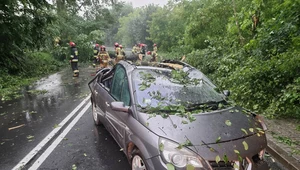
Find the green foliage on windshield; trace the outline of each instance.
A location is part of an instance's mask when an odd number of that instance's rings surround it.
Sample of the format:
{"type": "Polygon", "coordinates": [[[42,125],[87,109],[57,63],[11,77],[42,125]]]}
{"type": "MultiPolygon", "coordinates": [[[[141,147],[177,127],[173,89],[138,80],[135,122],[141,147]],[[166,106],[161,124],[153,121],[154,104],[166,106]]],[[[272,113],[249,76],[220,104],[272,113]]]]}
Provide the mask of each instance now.
{"type": "MultiPolygon", "coordinates": [[[[197,114],[225,108],[231,106],[226,102],[224,101],[223,96],[214,90],[215,87],[211,87],[208,83],[201,81],[203,79],[194,78],[190,78],[189,73],[179,70],[166,71],[158,70],[153,71],[151,70],[136,70],[133,75],[136,88],[139,90],[135,95],[137,100],[138,105],[138,109],[143,112],[148,113],[152,117],[159,115],[166,119],[170,115],[175,115],[186,118],[190,123],[196,119],[192,114],[197,114]]],[[[186,125],[187,121],[186,121],[181,122],[186,125]]]]}

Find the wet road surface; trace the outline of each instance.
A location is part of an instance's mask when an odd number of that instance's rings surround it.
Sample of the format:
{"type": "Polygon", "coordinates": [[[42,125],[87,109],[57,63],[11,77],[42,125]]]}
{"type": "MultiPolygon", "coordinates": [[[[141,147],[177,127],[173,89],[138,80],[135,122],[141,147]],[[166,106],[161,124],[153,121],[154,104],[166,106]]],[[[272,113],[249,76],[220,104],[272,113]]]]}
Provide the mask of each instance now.
{"type": "Polygon", "coordinates": [[[71,169],[75,165],[77,169],[96,170],[129,170],[130,167],[124,153],[122,152],[117,144],[108,132],[103,126],[96,127],[93,122],[92,118],[91,107],[88,110],[72,129],[64,139],[58,146],[49,156],[46,160],[40,167],[40,169],[71,169]]]}
{"type": "Polygon", "coordinates": [[[82,75],[78,78],[73,78],[71,70],[68,68],[63,71],[42,79],[32,86],[22,89],[21,93],[24,97],[14,100],[0,103],[0,161],[0,169],[11,169],[52,130],[82,101],[82,98],[86,97],[89,92],[87,82],[91,79],[91,75],[94,71],[94,69],[88,69],[82,70],[82,75]],[[46,94],[33,94],[29,92],[38,92],[42,90],[46,94]]]}
{"type": "MultiPolygon", "coordinates": [[[[87,98],[89,91],[87,84],[92,78],[95,72],[95,68],[79,66],[80,74],[80,78],[72,78],[72,71],[68,69],[43,79],[31,87],[27,87],[22,90],[23,98],[16,100],[0,103],[0,169],[6,170],[14,167],[54,129],[57,128],[58,124],[70,114],[83,99],[87,98]],[[30,90],[47,90],[46,94],[37,94],[33,95],[28,92],[30,90]]],[[[108,170],[125,170],[130,169],[130,167],[124,153],[122,152],[117,144],[103,126],[96,127],[93,122],[90,106],[87,109],[71,129],[45,158],[45,161],[39,164],[37,169],[75,169],[86,169],[91,170],[95,169],[108,170]]],[[[50,148],[48,144],[23,169],[28,169],[47,152],[46,148],[50,148]]],[[[284,168],[277,164],[272,158],[267,158],[272,170],[283,170],[284,168]]],[[[90,102],[86,101],[81,109],[90,102]]],[[[49,143],[55,143],[54,139],[49,143]]]]}

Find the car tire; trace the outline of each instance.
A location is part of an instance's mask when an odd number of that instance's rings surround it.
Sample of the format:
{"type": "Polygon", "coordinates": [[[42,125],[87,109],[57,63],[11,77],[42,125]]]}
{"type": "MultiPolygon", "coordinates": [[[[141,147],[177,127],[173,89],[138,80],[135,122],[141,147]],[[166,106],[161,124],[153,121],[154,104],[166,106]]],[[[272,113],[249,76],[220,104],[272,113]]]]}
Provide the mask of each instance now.
{"type": "Polygon", "coordinates": [[[99,116],[96,111],[96,107],[94,102],[92,102],[92,115],[95,125],[97,126],[101,125],[101,120],[100,122],[99,116]]]}
{"type": "Polygon", "coordinates": [[[134,150],[132,154],[131,165],[131,169],[134,170],[149,170],[148,166],[144,160],[145,160],[144,158],[138,149],[134,149],[134,150]]]}

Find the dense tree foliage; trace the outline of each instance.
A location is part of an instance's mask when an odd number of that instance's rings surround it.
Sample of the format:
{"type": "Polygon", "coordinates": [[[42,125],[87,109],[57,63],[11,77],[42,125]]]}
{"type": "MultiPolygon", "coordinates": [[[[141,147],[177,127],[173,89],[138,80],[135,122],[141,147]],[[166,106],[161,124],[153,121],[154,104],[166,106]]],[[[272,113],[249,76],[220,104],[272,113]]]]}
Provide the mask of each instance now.
{"type": "MultiPolygon", "coordinates": [[[[115,16],[116,11],[122,11],[124,4],[113,0],[104,0],[100,1],[88,0],[57,0],[53,1],[45,0],[4,0],[0,2],[0,55],[0,91],[2,97],[13,92],[9,89],[28,82],[26,78],[37,77],[57,70],[63,65],[68,65],[67,57],[70,53],[68,42],[73,41],[77,44],[81,62],[89,61],[92,56],[93,43],[98,43],[103,44],[106,38],[105,31],[114,26],[119,27],[114,23],[118,23],[118,19],[124,15],[115,16]]],[[[128,8],[122,13],[127,14],[128,8]]]]}
{"type": "Polygon", "coordinates": [[[138,8],[127,17],[122,18],[121,25],[118,34],[119,39],[128,44],[132,44],[137,40],[134,38],[140,31],[137,29],[143,29],[149,33],[147,40],[157,43],[160,51],[170,52],[165,57],[178,59],[183,55],[187,55],[187,62],[197,67],[212,78],[222,89],[228,89],[232,91],[231,98],[243,106],[258,112],[262,112],[271,117],[289,117],[300,118],[300,88],[299,84],[300,80],[300,50],[299,46],[300,42],[300,0],[272,1],[254,0],[250,1],[242,0],[225,0],[221,1],[217,0],[171,0],[163,7],[158,7],[155,12],[151,15],[149,20],[142,23],[147,23],[146,29],[143,27],[136,26],[141,20],[141,15],[146,8],[138,8]]]}

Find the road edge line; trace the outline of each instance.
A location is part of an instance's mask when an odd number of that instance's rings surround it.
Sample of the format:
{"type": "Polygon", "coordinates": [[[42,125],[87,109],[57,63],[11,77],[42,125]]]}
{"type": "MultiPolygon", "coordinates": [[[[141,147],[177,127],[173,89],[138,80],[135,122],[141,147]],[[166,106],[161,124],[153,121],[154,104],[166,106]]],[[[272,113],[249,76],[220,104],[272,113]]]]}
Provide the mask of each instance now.
{"type": "Polygon", "coordinates": [[[38,153],[43,147],[47,145],[49,141],[53,139],[57,134],[65,125],[83,106],[90,98],[90,95],[88,95],[70,114],[62,121],[59,123],[57,128],[55,128],[34,148],[20,161],[19,162],[12,170],[17,170],[21,169],[31,161],[38,153]]]}
{"type": "Polygon", "coordinates": [[[38,169],[41,165],[46,159],[53,151],[65,137],[75,125],[83,115],[89,108],[91,105],[91,103],[88,103],[80,112],[72,121],[54,141],[43,153],[32,165],[28,170],[34,170],[38,169]]]}

